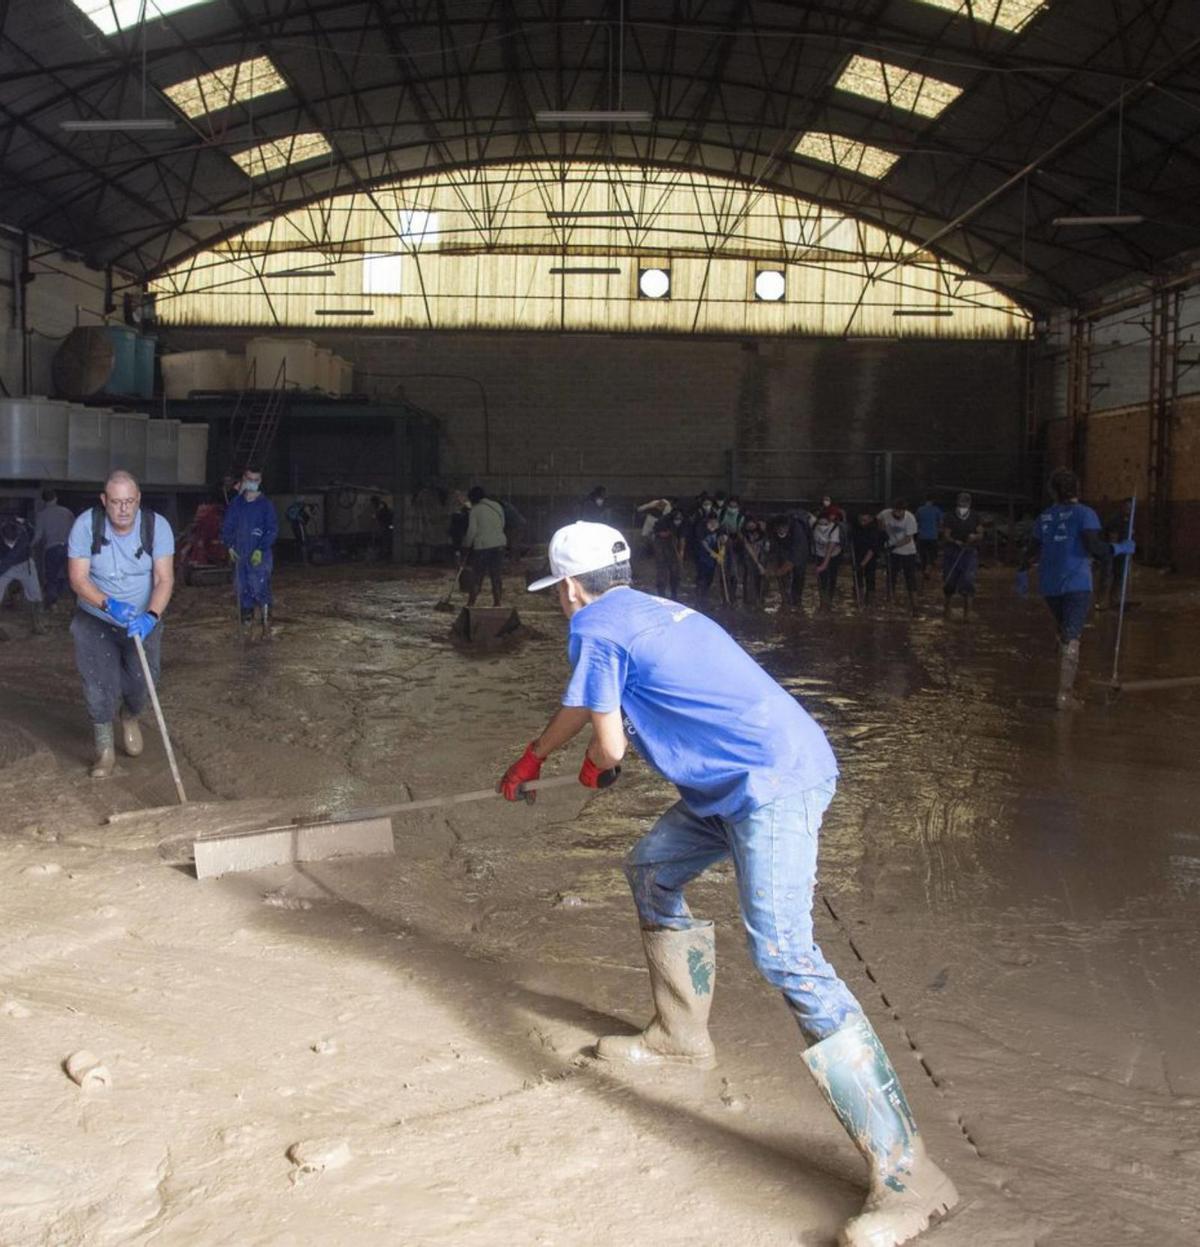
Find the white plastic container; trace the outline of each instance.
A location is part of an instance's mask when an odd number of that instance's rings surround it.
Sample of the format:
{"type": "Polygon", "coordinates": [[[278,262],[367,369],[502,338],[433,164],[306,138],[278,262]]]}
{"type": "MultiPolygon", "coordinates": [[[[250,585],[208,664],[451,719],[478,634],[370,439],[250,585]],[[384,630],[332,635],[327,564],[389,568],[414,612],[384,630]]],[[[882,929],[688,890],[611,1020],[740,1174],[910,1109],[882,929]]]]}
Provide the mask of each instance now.
{"type": "Polygon", "coordinates": [[[230,353],[222,350],[197,350],[163,355],[160,360],[164,393],[167,399],[185,399],[193,392],[221,391],[241,387],[230,382],[234,370],[230,353]]]}
{"type": "Polygon", "coordinates": [[[316,347],[312,341],[300,338],[259,337],[249,340],[246,351],[247,367],[254,365],[255,376],[253,387],[260,390],[274,389],[282,365],[285,371],[282,380],[288,389],[312,390],[316,385],[316,347]]]}
{"type": "Polygon", "coordinates": [[[67,478],[73,481],[102,482],[109,472],[109,427],[111,412],[105,408],[92,408],[73,403],[68,405],[68,455],[67,478]]]}
{"type": "Polygon", "coordinates": [[[207,453],[209,429],[207,423],[181,423],[178,430],[177,469],[177,483],[181,485],[204,485],[207,479],[207,453]]]}
{"type": "Polygon", "coordinates": [[[151,418],[147,423],[147,449],[146,480],[150,485],[177,484],[179,452],[179,437],[180,421],[172,419],[151,418]]]}
{"type": "Polygon", "coordinates": [[[65,479],[68,471],[69,443],[68,404],[40,397],[0,399],[0,477],[54,480],[65,479]]]}
{"type": "Polygon", "coordinates": [[[340,378],[340,374],[335,376],[335,370],[333,362],[333,353],[331,349],[317,347],[315,351],[314,372],[314,380],[315,388],[323,393],[330,394],[335,393],[335,384],[340,378]]]}
{"type": "Polygon", "coordinates": [[[149,417],[145,413],[110,412],[108,427],[109,441],[108,470],[123,469],[129,472],[140,481],[146,474],[146,430],[149,417]]]}

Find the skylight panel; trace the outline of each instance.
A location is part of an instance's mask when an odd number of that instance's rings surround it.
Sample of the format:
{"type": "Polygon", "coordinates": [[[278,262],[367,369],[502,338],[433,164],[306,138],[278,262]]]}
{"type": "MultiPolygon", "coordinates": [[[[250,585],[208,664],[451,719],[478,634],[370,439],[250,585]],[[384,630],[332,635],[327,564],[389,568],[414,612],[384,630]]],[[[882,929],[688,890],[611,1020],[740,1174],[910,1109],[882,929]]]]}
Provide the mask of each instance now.
{"type": "Polygon", "coordinates": [[[873,178],[883,178],[900,157],[895,153],[836,134],[817,132],[808,132],[801,137],[794,150],[797,154],[856,173],[873,178]]]}
{"type": "Polygon", "coordinates": [[[402,294],[403,282],[403,256],[395,253],[369,253],[364,256],[362,264],[362,294],[397,295],[402,294]]]}
{"type": "Polygon", "coordinates": [[[852,93],[930,118],[936,117],[961,95],[962,88],[909,69],[859,55],[854,55],[835,84],[835,89],[852,93]]]}
{"type": "Polygon", "coordinates": [[[917,0],[922,3],[945,10],[962,14],[986,25],[992,25],[1011,33],[1017,32],[1040,10],[1045,7],[1046,0],[917,0]]]}
{"type": "Polygon", "coordinates": [[[112,35],[123,29],[135,28],[141,20],[144,2],[146,21],[156,20],[211,0],[71,0],[75,7],[106,35],[112,35]]]}
{"type": "Polygon", "coordinates": [[[252,177],[261,177],[279,169],[324,156],[331,152],[330,144],[320,132],[307,132],[282,137],[239,152],[231,153],[231,158],[252,177]]]}
{"type": "Polygon", "coordinates": [[[197,118],[275,92],[287,89],[287,84],[268,56],[261,56],[215,70],[164,88],[164,92],[189,118],[197,118]]]}

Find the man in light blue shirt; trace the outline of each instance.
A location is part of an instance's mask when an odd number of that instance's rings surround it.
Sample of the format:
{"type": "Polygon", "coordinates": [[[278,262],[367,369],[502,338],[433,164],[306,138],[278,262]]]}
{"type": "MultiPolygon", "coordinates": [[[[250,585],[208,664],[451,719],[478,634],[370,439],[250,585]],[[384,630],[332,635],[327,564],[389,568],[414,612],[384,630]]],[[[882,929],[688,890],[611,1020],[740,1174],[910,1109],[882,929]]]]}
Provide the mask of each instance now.
{"type": "Polygon", "coordinates": [[[713,923],[694,918],[684,898],[684,887],[714,863],[732,858],[750,953],[761,974],[781,991],[808,1045],[802,1059],[870,1167],[870,1193],[861,1214],[848,1222],[839,1241],[854,1247],[905,1242],[958,1200],[953,1184],[928,1156],[892,1065],[858,1002],[813,940],[812,911],[819,827],[836,788],[837,764],[824,734],[802,707],[715,622],[687,607],[631,589],[628,546],[619,532],[604,524],[577,522],[556,532],[549,546],[551,575],[529,585],[532,591],[555,585],[569,625],[568,651],[573,670],[559,710],[500,780],[500,790],[509,801],[521,798],[523,785],[538,778],[544,758],[590,725],[593,730],[578,779],[590,789],[614,784],[629,740],[652,767],[677,787],[680,798],[630,852],[625,866],[642,929],[656,1016],[641,1033],[600,1038],[595,1055],[602,1060],[640,1066],[675,1064],[711,1068],[716,1059],[707,1027],[716,969],[713,923]]]}
{"type": "Polygon", "coordinates": [[[93,778],[107,778],[115,768],[113,724],[119,713],[123,751],[134,758],[144,749],[138,719],[148,696],[134,638],[142,640],[153,680],[159,679],[161,629],[158,625],[174,591],[174,537],[167,519],[153,512],[142,513],[139,484],[130,473],[118,469],[108,476],[98,507],[88,508],[74,522],[67,541],[68,577],[79,606],[70,626],[87,709],[93,725],[97,755],[89,772],[93,778]]]}
{"type": "Polygon", "coordinates": [[[931,568],[935,567],[937,562],[938,544],[944,517],[943,509],[935,503],[933,495],[929,495],[915,513],[917,524],[917,543],[923,580],[928,580],[931,568]]]}

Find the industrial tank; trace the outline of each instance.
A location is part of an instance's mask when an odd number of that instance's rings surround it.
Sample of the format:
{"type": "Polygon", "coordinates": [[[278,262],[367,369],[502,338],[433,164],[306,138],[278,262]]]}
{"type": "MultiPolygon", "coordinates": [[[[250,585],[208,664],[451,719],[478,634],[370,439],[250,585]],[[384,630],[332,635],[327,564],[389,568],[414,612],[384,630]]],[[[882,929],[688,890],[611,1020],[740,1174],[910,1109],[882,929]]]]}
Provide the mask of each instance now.
{"type": "Polygon", "coordinates": [[[67,478],[74,481],[104,481],[109,469],[109,431],[110,413],[108,409],[86,407],[80,404],[67,404],[68,412],[68,461],[67,478]]]}
{"type": "Polygon", "coordinates": [[[66,404],[40,397],[0,399],[0,477],[57,480],[66,479],[68,467],[68,413],[66,404]]]}
{"type": "Polygon", "coordinates": [[[152,418],[147,421],[147,448],[146,481],[154,485],[177,484],[179,457],[179,438],[180,420],[152,418]]]}
{"type": "Polygon", "coordinates": [[[252,388],[263,390],[274,388],[281,364],[285,366],[285,384],[288,389],[312,390],[316,384],[316,347],[312,341],[300,338],[256,337],[248,342],[246,350],[247,366],[254,365],[255,377],[252,388]]]}
{"type": "Polygon", "coordinates": [[[119,412],[113,411],[109,419],[109,470],[124,469],[140,481],[144,478],[146,469],[146,453],[148,416],[143,413],[119,412]]]}

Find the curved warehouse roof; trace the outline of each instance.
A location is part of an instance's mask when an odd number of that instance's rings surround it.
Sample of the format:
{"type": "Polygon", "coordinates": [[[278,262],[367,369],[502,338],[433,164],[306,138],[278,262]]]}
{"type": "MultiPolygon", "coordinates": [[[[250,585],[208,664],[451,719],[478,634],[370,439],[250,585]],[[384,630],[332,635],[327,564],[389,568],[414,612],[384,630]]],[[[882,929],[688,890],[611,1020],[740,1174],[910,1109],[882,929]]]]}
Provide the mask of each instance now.
{"type": "MultiPolygon", "coordinates": [[[[1029,308],[1061,303],[1200,245],[1200,216],[1192,207],[1200,172],[1200,6],[1186,0],[822,0],[807,4],[748,0],[256,0],[144,0],[113,0],[46,0],[8,7],[0,53],[0,213],[7,222],[143,278],[163,277],[255,227],[245,217],[286,213],[445,173],[444,184],[487,166],[491,182],[529,175],[533,190],[586,167],[626,170],[617,181],[659,183],[666,173],[711,175],[689,185],[741,186],[745,202],[803,201],[841,217],[857,218],[911,250],[878,263],[935,256],[998,287],[1029,308]],[[1054,224],[1063,217],[1141,217],[1119,223],[1054,224]]],[[[520,250],[495,202],[462,201],[492,253],[520,250]]],[[[718,256],[729,233],[721,227],[698,241],[718,256]]]]}

